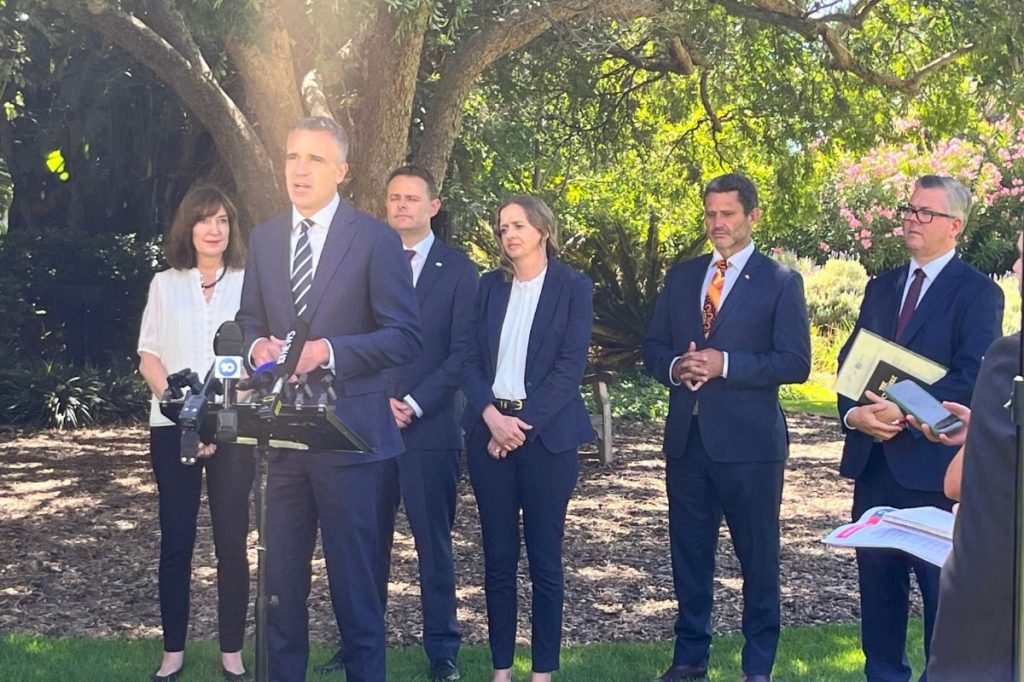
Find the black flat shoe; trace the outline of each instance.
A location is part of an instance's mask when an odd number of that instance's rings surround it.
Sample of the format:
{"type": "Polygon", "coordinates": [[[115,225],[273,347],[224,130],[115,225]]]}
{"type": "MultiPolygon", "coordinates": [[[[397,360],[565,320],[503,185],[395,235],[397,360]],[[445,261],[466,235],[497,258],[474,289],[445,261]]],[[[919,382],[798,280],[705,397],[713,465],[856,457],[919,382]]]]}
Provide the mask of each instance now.
{"type": "Polygon", "coordinates": [[[344,671],[345,665],[345,660],[346,652],[343,646],[339,648],[330,660],[316,668],[315,672],[322,675],[329,674],[339,671],[344,671]]]}
{"type": "Polygon", "coordinates": [[[233,673],[222,667],[222,674],[224,679],[228,682],[245,682],[253,679],[248,671],[241,673],[233,673]]]}
{"type": "Polygon", "coordinates": [[[175,671],[165,676],[158,675],[159,669],[151,676],[151,682],[176,682],[180,679],[184,666],[184,664],[175,671]]]}

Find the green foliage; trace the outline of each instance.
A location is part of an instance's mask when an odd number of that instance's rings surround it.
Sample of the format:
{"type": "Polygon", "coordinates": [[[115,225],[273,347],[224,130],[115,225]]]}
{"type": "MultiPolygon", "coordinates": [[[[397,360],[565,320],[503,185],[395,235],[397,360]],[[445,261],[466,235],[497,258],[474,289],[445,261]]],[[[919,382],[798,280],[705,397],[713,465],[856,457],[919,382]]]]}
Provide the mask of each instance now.
{"type": "Polygon", "coordinates": [[[130,423],[144,416],[149,404],[148,389],[135,372],[122,373],[113,368],[100,370],[90,367],[79,368],[57,361],[48,361],[0,369],[0,422],[35,427],[50,427],[69,430],[99,423],[130,423]]]}
{"type": "Polygon", "coordinates": [[[1005,302],[1002,329],[1004,335],[1015,333],[1021,329],[1021,283],[1015,276],[1009,275],[995,279],[1004,294],[1005,302]]]}
{"type": "MultiPolygon", "coordinates": [[[[619,382],[609,387],[613,419],[623,419],[637,421],[662,420],[666,418],[668,409],[668,389],[641,369],[619,371],[619,382]]],[[[593,413],[595,409],[590,391],[584,390],[584,398],[589,410],[593,413]]]]}
{"type": "Polygon", "coordinates": [[[66,352],[76,364],[92,363],[106,365],[115,360],[134,357],[136,335],[150,280],[162,261],[156,241],[142,241],[131,235],[108,234],[92,236],[57,230],[48,230],[38,233],[9,233],[0,244],[0,303],[5,311],[5,323],[0,329],[0,344],[11,346],[17,355],[26,358],[54,358],[66,352]]]}
{"type": "Polygon", "coordinates": [[[811,325],[816,328],[824,335],[830,335],[843,328],[849,329],[856,321],[868,277],[864,267],[855,260],[847,258],[831,259],[805,279],[805,292],[811,325]]]}
{"type": "Polygon", "coordinates": [[[975,206],[958,246],[961,257],[988,274],[1005,272],[1013,259],[1013,243],[1024,208],[1024,129],[1020,125],[1021,115],[1003,117],[993,123],[977,121],[962,136],[937,137],[917,119],[898,120],[892,125],[903,140],[883,142],[863,154],[847,156],[836,170],[831,181],[824,186],[822,200],[824,215],[817,234],[821,240],[818,247],[821,252],[846,254],[860,260],[872,275],[905,262],[907,256],[902,237],[902,225],[895,211],[896,205],[910,196],[915,178],[925,174],[949,175],[961,181],[974,194],[975,206]]]}
{"type": "Polygon", "coordinates": [[[567,262],[590,275],[595,284],[592,342],[596,348],[596,364],[603,367],[630,367],[639,359],[640,349],[668,266],[680,259],[694,256],[696,251],[705,249],[704,238],[670,251],[676,245],[671,242],[660,243],[658,218],[651,216],[644,237],[635,236],[619,223],[604,215],[590,219],[586,232],[579,232],[568,240],[563,251],[567,262]]]}

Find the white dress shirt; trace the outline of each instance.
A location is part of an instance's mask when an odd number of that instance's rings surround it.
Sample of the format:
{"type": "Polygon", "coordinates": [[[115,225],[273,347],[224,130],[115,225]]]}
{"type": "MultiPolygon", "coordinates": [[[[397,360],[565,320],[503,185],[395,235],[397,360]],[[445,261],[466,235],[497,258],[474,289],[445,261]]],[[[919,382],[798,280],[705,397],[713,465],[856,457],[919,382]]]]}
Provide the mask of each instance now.
{"type": "MultiPolygon", "coordinates": [[[[340,205],[340,197],[336,193],[329,203],[310,217],[313,222],[307,233],[312,255],[311,272],[311,278],[315,278],[316,271],[322,254],[330,226],[340,205]]],[[[292,211],[292,226],[290,234],[290,242],[288,264],[290,276],[299,237],[301,233],[301,222],[306,219],[293,204],[292,211]]],[[[326,369],[333,369],[335,365],[334,350],[330,342],[325,340],[329,353],[328,361],[320,367],[326,369]]],[[[247,351],[251,363],[252,361],[252,349],[259,341],[266,340],[265,336],[254,340],[247,351]]]]}
{"type": "MultiPolygon", "coordinates": [[[[243,269],[229,269],[213,288],[213,294],[208,302],[203,295],[202,276],[198,268],[185,269],[170,269],[157,273],[150,284],[147,302],[143,313],[138,345],[138,353],[147,352],[159,358],[170,375],[186,368],[196,372],[202,379],[214,362],[213,340],[217,330],[223,322],[234,319],[239,306],[244,273],[243,269]]],[[[170,426],[174,423],[160,413],[158,397],[154,396],[151,401],[149,426],[170,426]]]]}
{"type": "Polygon", "coordinates": [[[526,359],[530,334],[546,274],[546,266],[541,273],[529,281],[513,280],[509,300],[501,330],[498,351],[495,378],[491,388],[495,398],[509,400],[526,399],[525,377],[526,359]]]}
{"type": "Polygon", "coordinates": [[[410,262],[412,270],[413,282],[414,287],[415,287],[422,272],[428,255],[436,239],[433,232],[429,231],[426,237],[412,247],[404,249],[407,251],[413,251],[415,255],[411,258],[410,262]]]}
{"type": "MultiPolygon", "coordinates": [[[[751,240],[743,249],[727,259],[727,268],[725,272],[723,286],[719,301],[719,310],[724,304],[726,299],[737,279],[756,249],[754,244],[751,240]]],[[[718,251],[714,248],[703,282],[697,305],[703,316],[704,301],[711,282],[718,269],[717,263],[723,258],[718,251]]],[[[722,351],[723,358],[722,378],[727,380],[729,362],[728,357],[728,352],[722,351]]],[[[672,369],[681,356],[676,356],[670,364],[669,375],[670,382],[676,385],[680,385],[673,377],[672,369]]]]}

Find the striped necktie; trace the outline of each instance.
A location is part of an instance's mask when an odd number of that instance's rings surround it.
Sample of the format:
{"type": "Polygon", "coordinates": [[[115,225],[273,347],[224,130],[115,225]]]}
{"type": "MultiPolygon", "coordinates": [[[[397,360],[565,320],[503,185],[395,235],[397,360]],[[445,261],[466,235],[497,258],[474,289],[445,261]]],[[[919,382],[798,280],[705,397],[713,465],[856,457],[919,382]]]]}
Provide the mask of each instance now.
{"type": "Polygon", "coordinates": [[[725,280],[725,273],[728,267],[728,261],[723,259],[716,262],[717,270],[712,278],[705,296],[702,309],[703,315],[703,332],[706,338],[709,334],[714,320],[720,307],[721,297],[725,280]]]}
{"type": "Polygon", "coordinates": [[[311,219],[304,219],[300,224],[300,233],[296,244],[291,271],[291,289],[297,317],[301,317],[305,312],[308,306],[308,295],[311,287],[313,276],[313,255],[309,240],[308,232],[313,223],[311,219]]]}

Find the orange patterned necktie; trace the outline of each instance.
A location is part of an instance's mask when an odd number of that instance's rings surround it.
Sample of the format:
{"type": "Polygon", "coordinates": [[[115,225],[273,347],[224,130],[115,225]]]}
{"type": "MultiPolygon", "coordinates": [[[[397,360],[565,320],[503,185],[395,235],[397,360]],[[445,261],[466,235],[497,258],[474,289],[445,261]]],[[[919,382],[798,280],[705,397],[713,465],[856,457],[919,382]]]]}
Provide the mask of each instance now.
{"type": "Polygon", "coordinates": [[[708,287],[703,304],[703,332],[706,338],[709,334],[711,327],[719,309],[725,278],[725,273],[728,267],[728,261],[723,259],[716,262],[717,269],[708,287]]]}

